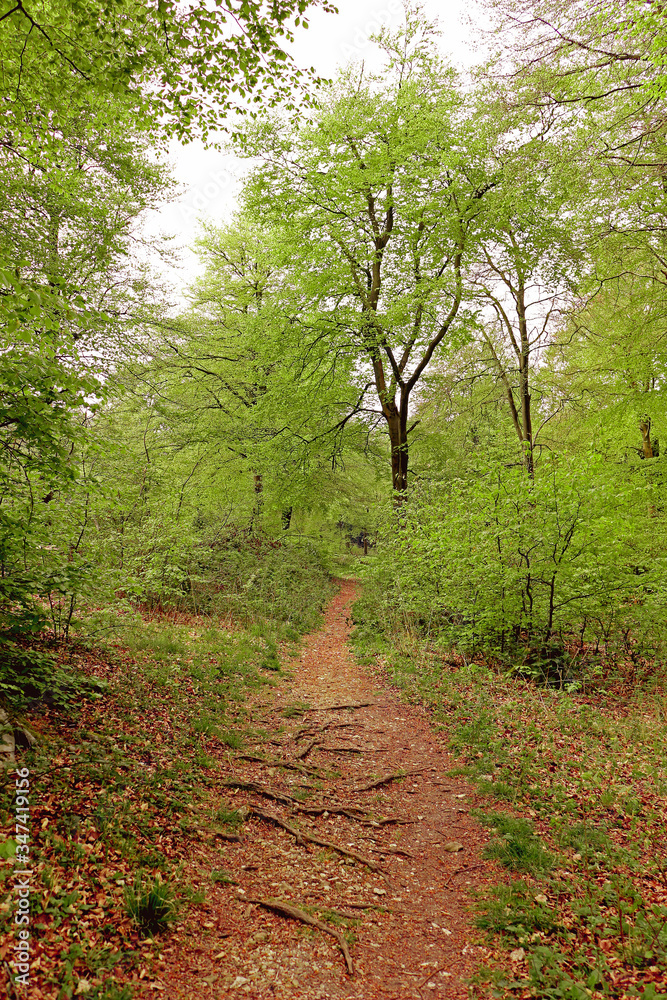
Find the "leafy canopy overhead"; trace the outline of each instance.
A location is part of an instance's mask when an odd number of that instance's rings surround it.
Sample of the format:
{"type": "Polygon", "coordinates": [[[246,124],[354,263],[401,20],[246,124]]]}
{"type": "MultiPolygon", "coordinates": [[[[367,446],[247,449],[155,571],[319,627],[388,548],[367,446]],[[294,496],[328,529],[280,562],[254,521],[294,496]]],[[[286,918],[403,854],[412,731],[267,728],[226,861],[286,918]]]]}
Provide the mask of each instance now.
{"type": "MultiPolygon", "coordinates": [[[[185,3],[171,0],[6,0],[0,6],[0,88],[5,96],[4,119],[20,120],[23,106],[32,103],[35,88],[58,94],[64,87],[83,93],[112,94],[132,103],[149,120],[186,142],[197,128],[204,134],[219,126],[231,108],[241,109],[245,100],[266,103],[281,99],[292,106],[303,75],[279,44],[293,40],[291,25],[308,27],[303,13],[312,5],[335,12],[328,0],[239,0],[185,3]]],[[[311,83],[315,78],[312,70],[305,75],[311,83]]]]}

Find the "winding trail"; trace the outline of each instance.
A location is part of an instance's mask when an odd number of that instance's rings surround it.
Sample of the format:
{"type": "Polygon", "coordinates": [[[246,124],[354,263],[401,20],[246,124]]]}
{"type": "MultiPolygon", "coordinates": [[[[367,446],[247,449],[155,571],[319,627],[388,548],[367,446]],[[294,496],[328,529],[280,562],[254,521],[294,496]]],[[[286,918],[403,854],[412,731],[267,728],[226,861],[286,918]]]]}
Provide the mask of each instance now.
{"type": "Polygon", "coordinates": [[[254,706],[254,720],[270,737],[247,753],[221,756],[225,799],[247,816],[238,840],[225,840],[202,828],[202,843],[193,860],[191,878],[207,888],[207,903],[188,918],[180,938],[165,949],[165,967],[153,989],[174,1000],[232,997],[286,1000],[407,1000],[428,998],[468,999],[467,979],[486,958],[470,914],[470,888],[499,880],[494,865],[479,856],[488,835],[469,815],[476,793],[464,780],[448,775],[454,763],[422,708],[407,705],[372,672],[356,664],[349,649],[349,608],[355,596],[355,583],[343,581],[327,609],[323,629],[305,638],[300,656],[288,666],[292,676],[272,690],[271,702],[254,706]],[[354,937],[349,949],[355,975],[350,976],[336,938],[289,915],[289,906],[354,937]],[[210,884],[211,869],[224,869],[238,884],[210,884]],[[312,841],[323,841],[370,861],[373,868],[312,841]],[[272,899],[287,904],[287,911],[268,907],[272,899]]]}

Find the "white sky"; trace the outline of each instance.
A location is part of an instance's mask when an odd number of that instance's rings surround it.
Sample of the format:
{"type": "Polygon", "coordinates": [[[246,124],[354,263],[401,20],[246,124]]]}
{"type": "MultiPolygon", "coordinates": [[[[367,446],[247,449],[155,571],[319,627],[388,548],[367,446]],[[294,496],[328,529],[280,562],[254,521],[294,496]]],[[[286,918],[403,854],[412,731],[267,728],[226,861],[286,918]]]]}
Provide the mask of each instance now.
{"type": "MultiPolygon", "coordinates": [[[[180,266],[163,274],[168,283],[182,291],[196,273],[198,265],[191,249],[202,220],[209,219],[217,223],[229,219],[235,208],[242,175],[247,167],[246,161],[213,149],[206,149],[200,141],[187,146],[173,145],[171,156],[174,176],[181,188],[181,195],[157,212],[151,212],[145,223],[149,234],[163,233],[173,237],[172,247],[178,251],[180,266]]],[[[339,12],[336,16],[317,10],[309,12],[310,25],[309,30],[295,29],[295,43],[288,48],[298,65],[305,67],[313,66],[320,76],[332,77],[338,66],[361,59],[372,59],[375,47],[369,38],[384,23],[395,29],[403,22],[403,8],[400,0],[335,0],[339,12]]],[[[476,0],[423,0],[423,11],[430,20],[438,20],[441,33],[441,49],[454,63],[466,68],[479,60],[473,41],[473,30],[464,22],[474,13],[476,0]]]]}

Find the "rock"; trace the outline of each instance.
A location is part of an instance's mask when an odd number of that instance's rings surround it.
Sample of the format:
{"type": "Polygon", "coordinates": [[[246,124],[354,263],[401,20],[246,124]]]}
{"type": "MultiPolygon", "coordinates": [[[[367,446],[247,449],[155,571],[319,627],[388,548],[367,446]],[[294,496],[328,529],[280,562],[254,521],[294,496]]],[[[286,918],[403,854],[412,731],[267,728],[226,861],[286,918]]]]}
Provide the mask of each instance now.
{"type": "Polygon", "coordinates": [[[20,747],[29,749],[35,745],[37,741],[37,736],[30,730],[24,727],[15,727],[13,732],[14,734],[15,745],[20,747]]]}
{"type": "Polygon", "coordinates": [[[258,944],[263,943],[270,940],[270,934],[265,931],[259,931],[251,936],[251,941],[258,944]]]}
{"type": "Polygon", "coordinates": [[[0,708],[0,767],[9,765],[15,762],[15,741],[13,728],[5,711],[0,708]]]}
{"type": "Polygon", "coordinates": [[[448,841],[441,845],[443,850],[447,852],[454,853],[464,850],[464,846],[460,842],[454,841],[448,841]]]}

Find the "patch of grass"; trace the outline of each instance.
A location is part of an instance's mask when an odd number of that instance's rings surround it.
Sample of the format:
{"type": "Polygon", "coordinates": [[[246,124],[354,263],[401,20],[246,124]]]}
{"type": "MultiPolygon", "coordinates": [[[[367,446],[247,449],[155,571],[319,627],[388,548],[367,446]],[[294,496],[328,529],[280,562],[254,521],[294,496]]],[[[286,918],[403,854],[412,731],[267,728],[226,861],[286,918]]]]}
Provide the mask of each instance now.
{"type": "Polygon", "coordinates": [[[169,885],[158,878],[151,884],[138,877],[133,886],[126,888],[124,895],[126,912],[140,932],[153,935],[165,930],[176,920],[176,905],[174,891],[169,885]]]}
{"type": "Polygon", "coordinates": [[[294,703],[283,707],[282,714],[284,718],[292,718],[299,717],[305,714],[311,707],[307,702],[296,702],[294,703]]]}
{"type": "Polygon", "coordinates": [[[245,817],[244,813],[234,809],[230,809],[227,805],[223,805],[216,810],[214,816],[215,821],[221,825],[233,827],[240,826],[244,821],[245,817]]]}
{"type": "Polygon", "coordinates": [[[553,867],[554,857],[543,848],[539,838],[534,835],[532,823],[526,819],[514,817],[504,813],[493,813],[489,814],[476,814],[485,825],[490,826],[494,839],[484,852],[485,857],[496,859],[505,867],[512,871],[529,872],[534,875],[546,873],[553,867]]]}
{"type": "Polygon", "coordinates": [[[238,883],[228,872],[222,869],[211,870],[210,878],[213,883],[220,884],[226,884],[237,885],[238,883]]]}
{"type": "Polygon", "coordinates": [[[478,927],[492,934],[502,934],[514,939],[519,944],[526,944],[535,932],[550,933],[558,926],[554,911],[545,903],[535,900],[535,893],[524,880],[494,887],[487,898],[478,902],[476,923],[478,927]]]}
{"type": "Polygon", "coordinates": [[[221,742],[233,749],[243,749],[245,742],[243,737],[239,732],[228,729],[221,732],[219,736],[221,742]]]}

